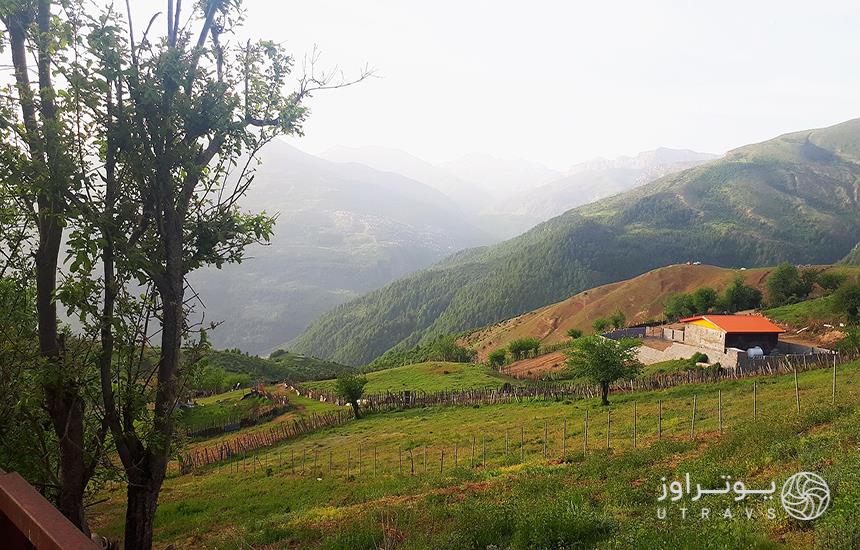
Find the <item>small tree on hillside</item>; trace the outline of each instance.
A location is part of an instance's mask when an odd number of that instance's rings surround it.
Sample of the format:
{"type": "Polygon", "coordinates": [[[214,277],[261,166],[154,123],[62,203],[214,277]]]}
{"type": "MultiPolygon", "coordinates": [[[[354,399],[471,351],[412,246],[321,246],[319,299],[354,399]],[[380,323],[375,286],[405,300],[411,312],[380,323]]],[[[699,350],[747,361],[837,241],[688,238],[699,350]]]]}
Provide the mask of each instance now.
{"type": "Polygon", "coordinates": [[[524,359],[529,352],[538,350],[540,346],[540,341],[534,338],[522,338],[511,341],[508,345],[508,349],[515,360],[524,359]]]}
{"type": "Polygon", "coordinates": [[[860,283],[852,283],[841,286],[833,296],[838,308],[846,313],[850,322],[855,323],[860,321],[860,283]]]}
{"type": "Polygon", "coordinates": [[[720,306],[730,312],[734,312],[761,307],[763,297],[761,291],[745,284],[743,276],[738,274],[730,285],[725,289],[720,301],[720,306]]]}
{"type": "Polygon", "coordinates": [[[819,286],[824,290],[826,294],[830,294],[834,292],[846,282],[847,276],[843,273],[835,271],[827,271],[819,274],[816,281],[819,286]]]}
{"type": "Polygon", "coordinates": [[[595,333],[603,333],[611,326],[611,322],[607,319],[603,318],[599,318],[594,320],[592,324],[593,330],[594,328],[595,333]]]}
{"type": "Polygon", "coordinates": [[[811,293],[817,274],[809,271],[803,272],[789,262],[784,262],[777,267],[767,280],[768,298],[770,305],[775,307],[804,300],[811,293]]]}
{"type": "Polygon", "coordinates": [[[667,300],[664,310],[664,314],[667,319],[673,321],[681,318],[688,317],[694,314],[696,308],[692,296],[688,294],[681,293],[671,295],[667,300]]]}
{"type": "Polygon", "coordinates": [[[717,291],[710,287],[702,287],[695,290],[691,296],[694,314],[705,314],[709,312],[717,305],[719,298],[717,291]]]}
{"type": "Polygon", "coordinates": [[[611,324],[614,329],[619,329],[623,328],[626,324],[626,316],[621,310],[617,310],[610,316],[609,320],[611,324]]]}
{"type": "Polygon", "coordinates": [[[505,364],[507,353],[506,349],[500,348],[489,353],[488,358],[488,363],[491,367],[495,368],[499,368],[505,364]]]}
{"type": "Polygon", "coordinates": [[[361,411],[358,403],[364,394],[364,389],[368,381],[366,377],[348,373],[344,373],[337,378],[336,387],[336,394],[341,398],[348,402],[353,408],[356,418],[361,418],[361,411]]]}
{"type": "Polygon", "coordinates": [[[610,385],[617,380],[631,378],[637,375],[642,366],[635,353],[640,341],[633,339],[614,340],[597,336],[590,336],[576,341],[568,354],[567,365],[574,374],[587,377],[601,387],[602,405],[609,405],[608,397],[610,385]]]}
{"type": "Polygon", "coordinates": [[[566,332],[567,336],[573,340],[575,340],[581,338],[583,334],[582,330],[575,328],[571,328],[566,332]]]}
{"type": "Polygon", "coordinates": [[[848,331],[846,335],[837,345],[837,350],[842,353],[851,354],[855,355],[860,353],[860,329],[853,329],[848,331]]]}

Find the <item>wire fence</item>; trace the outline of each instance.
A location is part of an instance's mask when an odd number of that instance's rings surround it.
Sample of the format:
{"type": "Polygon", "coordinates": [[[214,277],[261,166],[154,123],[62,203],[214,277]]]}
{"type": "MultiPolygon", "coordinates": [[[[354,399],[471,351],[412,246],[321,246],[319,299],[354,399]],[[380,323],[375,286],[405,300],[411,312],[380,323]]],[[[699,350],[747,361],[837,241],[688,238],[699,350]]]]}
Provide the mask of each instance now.
{"type": "Polygon", "coordinates": [[[330,443],[318,441],[261,453],[254,449],[242,450],[221,461],[189,463],[183,473],[193,472],[207,466],[222,471],[318,477],[337,476],[353,479],[358,477],[387,475],[410,476],[442,474],[462,469],[490,468],[537,462],[555,464],[577,460],[596,452],[609,454],[646,447],[662,440],[697,441],[704,437],[719,436],[734,426],[745,425],[776,415],[801,414],[802,403],[828,404],[837,408],[837,368],[833,368],[832,383],[805,388],[794,378],[794,393],[782,390],[778,396],[754,379],[748,387],[678,398],[643,402],[633,401],[597,410],[583,410],[575,418],[567,414],[561,417],[539,418],[532,422],[470,434],[454,434],[432,444],[414,441],[422,436],[411,437],[394,444],[369,444],[366,440],[330,443]]]}
{"type": "MultiPolygon", "coordinates": [[[[552,400],[557,401],[596,397],[600,395],[599,386],[550,384],[538,386],[509,388],[507,392],[502,390],[473,390],[438,392],[421,396],[419,392],[405,392],[385,394],[390,400],[371,399],[361,407],[366,413],[382,412],[419,406],[497,404],[552,400]]],[[[352,410],[343,410],[330,413],[297,418],[292,422],[259,434],[252,434],[210,447],[183,454],[179,459],[180,474],[216,463],[230,460],[237,456],[246,457],[251,453],[309,433],[321,429],[342,425],[353,418],[352,410]]],[[[837,366],[856,359],[855,356],[828,354],[826,358],[818,357],[807,356],[804,360],[790,356],[783,356],[781,362],[763,361],[754,363],[727,376],[718,373],[695,373],[691,372],[652,376],[646,379],[614,385],[611,393],[660,390],[687,384],[720,381],[766,375],[793,373],[795,378],[798,411],[800,406],[796,374],[829,367],[833,370],[833,396],[835,400],[837,366]]],[[[696,402],[693,398],[693,431],[695,431],[696,402]]],[[[453,449],[455,464],[458,459],[458,449],[453,449]]],[[[658,433],[662,435],[662,411],[658,433]]],[[[753,412],[758,405],[754,395],[753,412]]],[[[507,434],[505,448],[510,449],[507,434]]],[[[606,421],[611,423],[611,411],[606,421]]],[[[607,442],[611,430],[607,427],[607,442]]],[[[753,382],[754,393],[758,385],[753,382]]]]}

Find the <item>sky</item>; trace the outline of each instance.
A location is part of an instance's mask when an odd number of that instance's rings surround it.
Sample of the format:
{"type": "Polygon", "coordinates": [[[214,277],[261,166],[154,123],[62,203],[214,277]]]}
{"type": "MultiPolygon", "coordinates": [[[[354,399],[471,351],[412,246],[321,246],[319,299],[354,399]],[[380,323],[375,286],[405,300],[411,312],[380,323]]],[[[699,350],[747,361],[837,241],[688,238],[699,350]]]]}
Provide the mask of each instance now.
{"type": "MultiPolygon", "coordinates": [[[[703,2],[645,1],[495,1],[319,0],[296,2],[281,0],[244,0],[248,16],[242,36],[280,41],[299,58],[319,46],[322,66],[343,68],[347,79],[367,63],[376,69],[377,77],[349,88],[317,94],[310,102],[312,112],[302,139],[290,141],[313,154],[335,146],[380,146],[401,149],[434,163],[477,152],[504,158],[535,160],[558,170],[595,157],[611,158],[664,146],[718,153],[791,131],[825,126],[860,116],[860,32],[860,6],[856,2],[772,0],[703,2]]],[[[132,0],[136,9],[164,4],[156,0],[132,0]]]]}

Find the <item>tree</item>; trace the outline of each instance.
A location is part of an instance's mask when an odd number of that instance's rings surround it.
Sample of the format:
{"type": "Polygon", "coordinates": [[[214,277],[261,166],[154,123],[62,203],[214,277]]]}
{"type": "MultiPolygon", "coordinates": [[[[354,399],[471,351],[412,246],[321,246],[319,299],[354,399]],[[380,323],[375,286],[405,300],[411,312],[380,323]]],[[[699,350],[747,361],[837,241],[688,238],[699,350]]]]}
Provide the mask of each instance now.
{"type": "Polygon", "coordinates": [[[359,405],[359,400],[363,397],[365,385],[369,382],[366,377],[348,373],[344,373],[337,378],[336,385],[336,392],[338,396],[348,402],[353,408],[356,418],[361,418],[361,411],[359,405]]]}
{"type": "Polygon", "coordinates": [[[316,53],[306,64],[306,73],[298,79],[295,90],[287,90],[294,60],[272,41],[230,43],[243,18],[240,3],[232,0],[202,0],[191,5],[192,14],[180,14],[182,2],[166,0],[166,10],[152,18],[142,36],[137,34],[129,12],[125,21],[109,7],[102,16],[85,20],[74,30],[86,33],[89,56],[85,74],[89,79],[86,99],[80,106],[90,144],[98,146],[85,158],[96,158],[90,177],[61,197],[76,210],[75,227],[68,237],[72,278],[80,284],[68,294],[99,339],[98,366],[105,420],[128,481],[124,540],[126,549],[151,548],[153,521],[173,444],[175,413],[189,362],[180,362],[180,354],[199,357],[195,350],[205,345],[192,339],[201,327],[187,323],[196,297],[185,277],[199,268],[243,261],[246,245],[267,242],[273,231],[273,217],[242,212],[237,205],[252,183],[255,158],[264,145],[279,135],[300,135],[307,112],[304,102],[314,91],[347,85],[315,70],[316,53]],[[142,364],[146,349],[157,355],[151,364],[142,364]],[[150,342],[151,324],[158,324],[157,342],[150,342]],[[159,21],[166,23],[163,37],[154,37],[159,21]]]}
{"type": "Polygon", "coordinates": [[[583,333],[582,330],[575,328],[570,328],[566,333],[567,336],[573,340],[575,340],[582,337],[583,333]]]}
{"type": "MultiPolygon", "coordinates": [[[[82,45],[77,32],[81,8],[78,2],[71,0],[62,3],[61,9],[54,12],[52,0],[11,0],[0,4],[0,17],[7,33],[0,38],[0,49],[9,48],[14,74],[14,84],[3,90],[0,111],[2,142],[0,153],[3,195],[14,196],[20,208],[20,215],[12,224],[12,239],[7,242],[8,230],[3,230],[3,246],[7,261],[22,255],[33,255],[33,266],[17,272],[34,280],[37,345],[40,357],[29,372],[38,371],[41,405],[46,411],[58,445],[59,476],[55,481],[57,507],[72,523],[87,533],[84,498],[87,486],[97,467],[104,443],[106,426],[88,421],[91,410],[87,385],[91,374],[86,353],[70,348],[73,343],[60,324],[57,314],[57,301],[62,292],[58,285],[59,257],[66,226],[75,212],[67,197],[88,178],[87,159],[96,155],[91,142],[86,143],[87,128],[74,116],[87,86],[74,61],[82,45]]],[[[7,274],[8,261],[1,271],[7,274]]]]}
{"type": "Polygon", "coordinates": [[[494,350],[488,354],[488,363],[491,367],[498,368],[502,367],[505,363],[507,356],[507,352],[505,348],[499,348],[494,350]]]}
{"type": "Polygon", "coordinates": [[[626,323],[626,318],[624,313],[620,310],[616,310],[609,318],[609,322],[611,323],[612,327],[616,329],[620,329],[624,327],[626,323]]]}
{"type": "Polygon", "coordinates": [[[525,358],[528,353],[538,350],[540,346],[540,341],[534,338],[529,337],[512,340],[508,345],[508,350],[516,361],[525,358]]]}
{"type": "Polygon", "coordinates": [[[769,305],[775,307],[804,300],[811,293],[816,274],[810,271],[801,272],[797,267],[785,261],[778,266],[768,278],[767,283],[769,305]]]}
{"type": "Polygon", "coordinates": [[[474,361],[477,355],[475,351],[459,345],[455,336],[442,336],[433,342],[428,356],[428,360],[444,361],[449,362],[461,362],[465,363],[474,361]]]}
{"type": "Polygon", "coordinates": [[[694,291],[691,297],[692,305],[694,310],[693,314],[705,314],[709,312],[717,305],[719,298],[717,291],[710,287],[700,287],[694,291]]]}
{"type": "Polygon", "coordinates": [[[576,375],[583,376],[600,385],[602,404],[609,405],[608,397],[610,385],[617,380],[631,378],[637,375],[642,366],[637,358],[636,349],[641,343],[635,339],[628,339],[614,340],[595,335],[577,340],[569,351],[567,363],[569,370],[576,375]]]}
{"type": "Polygon", "coordinates": [[[720,306],[724,309],[733,313],[739,311],[761,307],[762,303],[762,293],[757,289],[746,285],[742,275],[737,274],[732,282],[725,288],[720,301],[720,306]]]}
{"type": "Polygon", "coordinates": [[[695,314],[696,308],[694,301],[691,295],[683,293],[675,294],[668,297],[664,310],[664,314],[667,319],[672,321],[691,316],[695,314]]]}
{"type": "Polygon", "coordinates": [[[606,331],[611,326],[611,322],[605,318],[599,318],[594,320],[592,324],[593,330],[594,328],[595,333],[602,333],[606,331]]]}
{"type": "Polygon", "coordinates": [[[826,271],[819,274],[816,281],[819,286],[824,290],[826,294],[831,294],[834,292],[847,281],[847,277],[844,273],[836,271],[826,271]]]}
{"type": "Polygon", "coordinates": [[[860,319],[860,283],[849,283],[842,286],[834,293],[833,297],[839,309],[846,313],[850,322],[857,323],[860,319]]]}

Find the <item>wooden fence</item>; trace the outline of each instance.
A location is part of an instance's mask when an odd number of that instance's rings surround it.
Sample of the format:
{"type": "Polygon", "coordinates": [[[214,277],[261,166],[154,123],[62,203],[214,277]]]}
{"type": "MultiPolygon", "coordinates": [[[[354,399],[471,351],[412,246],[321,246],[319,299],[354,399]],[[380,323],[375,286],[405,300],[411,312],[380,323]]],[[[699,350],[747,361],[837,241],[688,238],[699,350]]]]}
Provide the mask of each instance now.
{"type": "Polygon", "coordinates": [[[246,416],[238,418],[232,418],[225,421],[215,422],[206,426],[192,426],[186,429],[186,437],[192,438],[207,437],[238,431],[242,428],[248,427],[268,421],[286,412],[292,408],[287,395],[268,392],[263,389],[252,389],[249,395],[266,399],[272,402],[274,406],[267,407],[260,410],[256,410],[246,416]]]}
{"type": "MultiPolygon", "coordinates": [[[[434,392],[391,392],[367,396],[362,402],[362,409],[367,413],[436,406],[468,406],[540,401],[557,401],[595,398],[600,396],[600,386],[581,384],[544,383],[526,386],[512,386],[507,384],[497,389],[458,390],[434,392]]],[[[825,368],[834,368],[839,365],[855,360],[857,356],[841,354],[784,355],[778,358],[751,359],[748,364],[735,369],[690,371],[668,374],[653,375],[646,378],[619,382],[611,386],[611,393],[620,393],[661,390],[687,384],[708,383],[766,375],[798,373],[825,368]]],[[[260,449],[319,429],[342,425],[353,418],[352,411],[345,409],[337,412],[296,419],[293,423],[255,434],[251,434],[211,448],[197,450],[180,458],[180,471],[185,474],[192,469],[232,458],[237,454],[260,449]]],[[[304,396],[301,385],[287,383],[288,387],[304,396]]],[[[305,390],[319,397],[325,392],[305,390]]]]}
{"type": "Polygon", "coordinates": [[[298,417],[291,422],[272,427],[258,432],[247,434],[219,444],[215,446],[198,449],[192,452],[183,454],[179,458],[180,473],[185,474],[197,468],[242,455],[321,429],[342,425],[353,417],[351,411],[336,411],[328,413],[298,417]]]}
{"type": "MultiPolygon", "coordinates": [[[[776,401],[753,380],[748,390],[736,388],[726,395],[720,388],[703,400],[697,395],[639,403],[635,400],[598,410],[583,410],[574,418],[567,413],[526,425],[522,423],[486,432],[455,434],[453,438],[443,436],[441,441],[423,443],[410,436],[399,442],[369,445],[365,439],[344,444],[338,438],[327,445],[318,441],[295,447],[258,454],[253,450],[236,453],[227,457],[234,459],[214,468],[270,476],[275,473],[318,478],[340,476],[353,481],[360,476],[396,475],[407,476],[442,474],[460,469],[529,463],[536,460],[552,464],[572,461],[594,452],[604,452],[609,459],[618,451],[639,449],[666,438],[696,440],[706,433],[721,435],[738,423],[745,425],[760,420],[767,414],[801,414],[801,385],[794,376],[794,395],[784,393],[776,401]]],[[[837,363],[829,362],[834,377],[813,394],[805,394],[817,405],[837,407],[837,363]]],[[[186,463],[186,470],[219,462],[204,455],[204,460],[186,463]]],[[[762,363],[763,370],[747,372],[768,372],[767,368],[784,369],[785,365],[768,367],[762,363]]],[[[807,362],[807,370],[828,366],[807,362]]]]}

